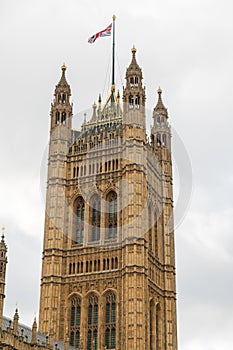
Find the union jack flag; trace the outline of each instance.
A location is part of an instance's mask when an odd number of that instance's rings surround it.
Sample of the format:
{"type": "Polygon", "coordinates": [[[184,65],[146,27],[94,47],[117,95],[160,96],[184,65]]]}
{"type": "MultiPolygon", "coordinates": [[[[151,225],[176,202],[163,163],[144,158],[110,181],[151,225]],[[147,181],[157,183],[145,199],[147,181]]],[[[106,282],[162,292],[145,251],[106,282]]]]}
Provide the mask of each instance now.
{"type": "Polygon", "coordinates": [[[112,23],[107,27],[107,28],[95,34],[88,39],[88,43],[94,43],[97,38],[102,37],[109,36],[111,35],[112,23]]]}

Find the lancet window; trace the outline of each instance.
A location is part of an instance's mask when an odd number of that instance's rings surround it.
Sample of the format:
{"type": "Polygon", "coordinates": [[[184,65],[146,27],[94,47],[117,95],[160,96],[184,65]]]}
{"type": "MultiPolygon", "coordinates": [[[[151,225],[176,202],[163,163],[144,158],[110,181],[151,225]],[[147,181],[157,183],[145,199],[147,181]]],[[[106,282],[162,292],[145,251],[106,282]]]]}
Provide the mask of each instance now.
{"type": "Polygon", "coordinates": [[[138,94],[135,99],[135,107],[138,109],[140,106],[140,97],[138,94]]]}
{"type": "Polygon", "coordinates": [[[92,197],[91,204],[91,241],[99,241],[100,237],[100,226],[101,212],[101,208],[100,199],[97,194],[92,197]]]}
{"type": "Polygon", "coordinates": [[[157,137],[157,141],[155,142],[157,142],[157,146],[161,146],[161,134],[158,133],[156,139],[157,137]]]}
{"type": "Polygon", "coordinates": [[[129,97],[129,108],[133,108],[134,106],[134,98],[131,94],[129,97]]]}
{"type": "Polygon", "coordinates": [[[108,293],[106,296],[106,306],[105,325],[105,343],[106,349],[115,349],[116,345],[116,295],[113,293],[108,293]]]}
{"type": "Polygon", "coordinates": [[[62,112],[62,116],[61,123],[64,125],[66,121],[66,112],[62,112]]]}
{"type": "Polygon", "coordinates": [[[110,239],[115,239],[117,236],[117,196],[115,192],[113,191],[111,191],[107,196],[107,221],[107,238],[110,239]]]}
{"type": "Polygon", "coordinates": [[[60,122],[60,112],[58,111],[56,111],[56,124],[58,125],[60,122]]]}
{"type": "Polygon", "coordinates": [[[162,137],[162,142],[163,146],[166,146],[167,144],[167,139],[166,134],[163,134],[162,137]]]}
{"type": "Polygon", "coordinates": [[[83,243],[84,233],[84,221],[85,205],[84,201],[82,197],[78,197],[76,201],[75,223],[74,241],[79,244],[83,243]]]}
{"type": "Polygon", "coordinates": [[[79,348],[80,342],[80,334],[81,314],[81,299],[77,297],[76,297],[72,299],[71,303],[70,322],[70,345],[76,348],[79,348]]]}
{"type": "Polygon", "coordinates": [[[66,96],[64,92],[62,95],[62,103],[65,103],[66,101],[66,96]]]}
{"type": "Polygon", "coordinates": [[[87,349],[90,350],[97,350],[98,344],[98,298],[96,295],[92,295],[89,297],[88,304],[88,337],[87,341],[88,345],[87,349]]]}

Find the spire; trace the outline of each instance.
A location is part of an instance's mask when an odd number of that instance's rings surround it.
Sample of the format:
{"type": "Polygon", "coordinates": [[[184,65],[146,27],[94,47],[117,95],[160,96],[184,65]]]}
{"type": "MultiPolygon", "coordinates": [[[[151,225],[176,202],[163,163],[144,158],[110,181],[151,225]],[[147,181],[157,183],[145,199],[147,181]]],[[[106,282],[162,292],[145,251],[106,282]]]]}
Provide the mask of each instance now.
{"type": "Polygon", "coordinates": [[[16,306],[16,308],[13,320],[13,330],[14,334],[18,334],[18,324],[19,318],[18,309],[16,306]]]}
{"type": "Polygon", "coordinates": [[[92,119],[95,120],[97,116],[96,112],[97,108],[96,102],[94,101],[92,108],[93,108],[93,112],[92,119]]]}
{"type": "Polygon", "coordinates": [[[154,109],[154,112],[162,114],[168,118],[167,108],[164,105],[162,99],[162,89],[159,87],[157,91],[158,95],[158,99],[157,104],[154,109]]]}
{"type": "Polygon", "coordinates": [[[69,85],[66,79],[66,70],[67,68],[64,62],[63,65],[61,67],[62,74],[60,79],[55,89],[55,94],[56,99],[59,103],[63,103],[68,102],[69,97],[71,94],[71,90],[69,85]],[[64,99],[62,94],[66,94],[68,95],[68,99],[64,99]]]}
{"type": "Polygon", "coordinates": [[[61,65],[62,75],[59,82],[57,86],[64,87],[69,87],[69,83],[68,85],[65,74],[67,68],[65,64],[64,62],[62,66],[61,65]]]}
{"type": "MultiPolygon", "coordinates": [[[[130,70],[139,70],[141,74],[141,69],[138,64],[136,58],[136,53],[137,51],[134,45],[133,46],[131,50],[132,54],[132,59],[130,64],[127,70],[127,71],[130,70]]],[[[142,74],[141,77],[142,79],[142,74]]]]}
{"type": "Polygon", "coordinates": [[[34,320],[32,327],[32,333],[31,344],[36,344],[37,340],[36,338],[37,334],[37,326],[36,317],[35,315],[34,320]]]}
{"type": "Polygon", "coordinates": [[[142,71],[137,62],[136,57],[136,49],[134,45],[132,49],[131,48],[132,56],[131,62],[126,71],[126,89],[130,90],[135,89],[143,90],[143,94],[145,94],[144,91],[145,90],[142,86],[142,81],[143,77],[142,75],[142,71]]]}
{"type": "Polygon", "coordinates": [[[102,101],[101,94],[99,94],[98,103],[98,107],[97,112],[99,118],[101,114],[101,105],[102,101]]]}

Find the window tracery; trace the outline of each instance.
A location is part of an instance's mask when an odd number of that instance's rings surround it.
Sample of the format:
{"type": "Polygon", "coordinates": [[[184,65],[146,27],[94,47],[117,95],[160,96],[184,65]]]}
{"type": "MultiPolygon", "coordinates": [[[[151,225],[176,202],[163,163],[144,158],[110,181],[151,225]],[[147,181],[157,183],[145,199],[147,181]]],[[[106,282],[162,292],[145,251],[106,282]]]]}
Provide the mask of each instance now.
{"type": "Polygon", "coordinates": [[[74,241],[78,244],[82,244],[83,243],[84,235],[84,219],[85,209],[85,205],[84,201],[82,197],[78,197],[76,201],[75,223],[74,241]]]}
{"type": "Polygon", "coordinates": [[[92,295],[89,297],[88,304],[88,337],[87,341],[88,345],[87,349],[90,350],[97,350],[98,342],[98,298],[96,295],[92,295]]]}
{"type": "Polygon", "coordinates": [[[117,236],[117,196],[115,192],[113,191],[111,191],[107,196],[107,221],[106,219],[107,227],[107,238],[110,239],[115,239],[117,236]]]}
{"type": "Polygon", "coordinates": [[[80,334],[81,314],[81,299],[77,297],[76,297],[72,299],[71,303],[70,322],[70,345],[75,347],[78,348],[79,348],[80,342],[80,334]]]}
{"type": "Polygon", "coordinates": [[[105,325],[105,343],[106,349],[115,349],[116,345],[116,295],[113,293],[108,293],[106,296],[106,306],[105,325]]]}

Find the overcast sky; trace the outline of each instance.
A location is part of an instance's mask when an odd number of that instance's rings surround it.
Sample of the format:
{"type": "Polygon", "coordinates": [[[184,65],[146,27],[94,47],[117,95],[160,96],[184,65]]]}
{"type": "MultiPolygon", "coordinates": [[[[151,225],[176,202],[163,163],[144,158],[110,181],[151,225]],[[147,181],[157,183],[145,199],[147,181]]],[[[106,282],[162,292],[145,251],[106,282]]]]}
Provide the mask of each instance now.
{"type": "MultiPolygon", "coordinates": [[[[192,181],[193,190],[191,203],[181,224],[176,228],[176,244],[179,350],[223,350],[232,348],[233,338],[233,303],[232,299],[233,279],[233,166],[232,158],[233,144],[232,136],[233,120],[232,112],[233,50],[233,4],[232,0],[167,0],[121,1],[113,2],[102,0],[97,1],[57,0],[0,0],[0,31],[1,53],[0,75],[1,99],[0,156],[1,163],[0,180],[0,224],[5,225],[7,230],[8,258],[5,315],[12,317],[17,302],[19,309],[20,321],[29,325],[33,322],[34,312],[38,313],[40,274],[44,216],[44,201],[41,192],[45,180],[41,179],[49,133],[49,112],[55,86],[60,78],[60,66],[64,61],[67,65],[67,79],[71,86],[76,124],[80,124],[84,110],[90,107],[100,92],[106,97],[109,87],[111,44],[111,38],[98,39],[94,45],[87,44],[87,39],[96,32],[105,28],[111,21],[112,14],[116,14],[117,87],[122,90],[126,69],[131,59],[131,48],[133,44],[137,47],[137,59],[142,68],[146,87],[148,115],[156,103],[158,86],[162,86],[164,102],[169,110],[170,122],[183,142],[192,164],[192,181]]],[[[176,196],[182,191],[180,170],[178,165],[175,182],[176,196]]],[[[175,163],[179,155],[174,149],[175,163]]]]}

